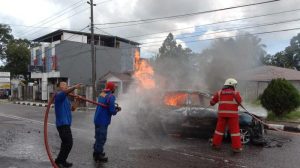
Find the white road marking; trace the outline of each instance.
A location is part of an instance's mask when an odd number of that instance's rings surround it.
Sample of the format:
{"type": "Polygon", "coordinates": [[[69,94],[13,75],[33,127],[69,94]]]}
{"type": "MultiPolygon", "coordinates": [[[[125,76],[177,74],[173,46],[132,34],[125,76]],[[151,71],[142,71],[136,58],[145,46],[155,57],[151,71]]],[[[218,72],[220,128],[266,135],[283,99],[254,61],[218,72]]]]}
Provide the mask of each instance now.
{"type": "MultiPolygon", "coordinates": [[[[43,122],[36,120],[31,119],[17,116],[11,115],[0,113],[0,116],[3,117],[14,119],[28,122],[37,124],[42,125],[44,125],[44,122],[43,122]]],[[[72,127],[72,130],[83,132],[88,133],[87,131],[83,129],[75,128],[72,127]]],[[[56,127],[56,125],[52,123],[49,123],[48,121],[48,125],[54,127],[56,127]]]]}

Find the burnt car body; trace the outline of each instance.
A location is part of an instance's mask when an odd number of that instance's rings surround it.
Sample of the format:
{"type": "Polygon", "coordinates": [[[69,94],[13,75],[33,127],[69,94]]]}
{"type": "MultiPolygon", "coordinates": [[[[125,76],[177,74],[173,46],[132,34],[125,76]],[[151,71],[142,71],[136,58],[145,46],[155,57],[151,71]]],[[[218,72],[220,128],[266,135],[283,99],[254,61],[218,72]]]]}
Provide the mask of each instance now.
{"type": "MultiPolygon", "coordinates": [[[[213,107],[209,106],[209,102],[212,95],[203,92],[195,91],[173,91],[169,92],[166,92],[163,98],[163,103],[159,111],[159,119],[161,123],[163,128],[166,132],[171,133],[180,134],[184,136],[189,136],[206,137],[211,138],[214,132],[216,126],[218,114],[217,109],[217,104],[213,107]]],[[[239,111],[239,118],[241,138],[243,144],[247,144],[256,139],[261,139],[264,133],[264,129],[263,125],[254,119],[251,115],[244,111],[239,111]]],[[[227,128],[224,137],[230,139],[230,134],[227,128]]]]}

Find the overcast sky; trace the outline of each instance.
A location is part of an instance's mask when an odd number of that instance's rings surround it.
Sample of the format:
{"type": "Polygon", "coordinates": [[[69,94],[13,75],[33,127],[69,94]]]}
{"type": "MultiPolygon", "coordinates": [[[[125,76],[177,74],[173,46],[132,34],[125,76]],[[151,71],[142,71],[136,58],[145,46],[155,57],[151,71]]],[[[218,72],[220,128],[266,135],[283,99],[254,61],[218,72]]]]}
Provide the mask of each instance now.
{"type": "MultiPolygon", "coordinates": [[[[282,14],[245,20],[205,26],[205,24],[271,13],[292,10],[300,8],[299,4],[300,0],[280,0],[282,1],[272,3],[217,12],[181,18],[165,20],[157,22],[119,27],[119,25],[97,25],[96,33],[107,33],[118,36],[128,38],[135,41],[148,44],[142,45],[142,56],[147,57],[155,54],[166,36],[168,31],[172,32],[181,44],[185,47],[190,47],[194,52],[199,52],[210,45],[211,41],[198,41],[200,39],[205,39],[236,35],[237,31],[219,33],[215,33],[216,30],[221,30],[225,28],[240,27],[250,26],[290,20],[300,19],[300,10],[282,14]],[[148,36],[132,37],[130,36],[141,36],[139,35],[152,34],[148,36]],[[195,37],[181,38],[187,36],[193,36],[195,37]],[[182,29],[179,31],[174,31],[174,29],[182,29]],[[156,34],[160,32],[166,33],[156,34]],[[197,40],[197,42],[189,42],[197,40]]],[[[5,23],[10,25],[13,31],[15,37],[32,39],[60,28],[74,30],[80,30],[89,25],[89,18],[90,14],[89,7],[85,0],[0,0],[0,23],[5,23]],[[57,15],[51,19],[45,20],[55,14],[57,15]],[[44,27],[42,28],[32,28],[34,27],[44,27]],[[23,27],[25,26],[34,26],[32,27],[23,27]],[[75,4],[70,8],[71,4],[75,4]]],[[[269,1],[267,0],[93,0],[97,5],[94,9],[95,24],[161,17],[211,10],[258,2],[269,1]]],[[[300,31],[300,29],[292,31],[260,35],[263,43],[267,45],[266,49],[268,53],[273,54],[284,49],[289,44],[289,40],[300,31]]],[[[242,30],[254,33],[300,27],[299,25],[300,21],[296,21],[287,23],[249,29],[242,30]]],[[[89,31],[87,27],[84,31],[89,31]]]]}

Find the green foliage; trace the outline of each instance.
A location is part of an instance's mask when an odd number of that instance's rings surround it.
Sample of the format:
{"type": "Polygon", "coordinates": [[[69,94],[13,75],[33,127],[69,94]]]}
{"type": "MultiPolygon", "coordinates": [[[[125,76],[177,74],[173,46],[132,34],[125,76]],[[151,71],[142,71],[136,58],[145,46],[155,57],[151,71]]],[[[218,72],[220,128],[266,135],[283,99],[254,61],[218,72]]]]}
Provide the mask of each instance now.
{"type": "Polygon", "coordinates": [[[188,48],[186,48],[184,49],[181,44],[176,45],[178,44],[177,43],[172,33],[169,33],[169,34],[165,40],[164,41],[162,45],[159,49],[159,53],[157,56],[156,61],[159,62],[166,59],[171,58],[172,60],[177,59],[183,60],[187,60],[189,55],[192,53],[192,50],[188,48]]]}
{"type": "Polygon", "coordinates": [[[300,120],[300,111],[298,110],[294,110],[296,111],[293,111],[285,115],[281,116],[277,116],[273,113],[269,113],[267,119],[267,120],[271,121],[275,121],[290,122],[299,122],[300,120]]]}
{"type": "Polygon", "coordinates": [[[260,98],[257,99],[251,102],[251,105],[256,106],[261,106],[261,103],[260,98]]]}
{"type": "Polygon", "coordinates": [[[264,58],[264,63],[268,65],[272,65],[282,67],[294,69],[295,68],[298,70],[300,70],[300,32],[299,34],[293,37],[290,41],[290,46],[286,47],[284,51],[281,51],[273,55],[274,56],[269,55],[264,58]]]}
{"type": "Polygon", "coordinates": [[[19,75],[23,75],[25,78],[28,71],[28,66],[30,62],[30,49],[29,51],[30,42],[27,40],[17,39],[19,40],[12,40],[8,43],[6,51],[5,50],[6,56],[6,64],[4,68],[7,71],[11,72],[11,75],[14,76],[19,75]]]}
{"type": "Polygon", "coordinates": [[[13,77],[19,75],[23,75],[26,79],[28,71],[28,66],[30,62],[30,51],[29,49],[30,45],[38,45],[36,44],[32,44],[26,39],[14,39],[13,35],[11,33],[11,29],[10,27],[6,25],[0,24],[0,59],[4,62],[4,66],[1,66],[0,69],[3,71],[9,71],[13,77]]]}
{"type": "Polygon", "coordinates": [[[277,116],[281,116],[290,112],[296,109],[300,104],[300,96],[298,90],[288,81],[284,79],[273,79],[266,89],[264,91],[261,97],[261,102],[262,106],[266,108],[267,110],[271,111],[277,116]]]}
{"type": "Polygon", "coordinates": [[[181,86],[181,88],[186,87],[187,87],[186,83],[188,83],[185,81],[190,81],[191,75],[188,73],[190,73],[192,68],[190,58],[193,54],[191,49],[187,48],[183,48],[182,45],[178,44],[177,43],[172,34],[173,33],[169,33],[169,34],[164,41],[162,45],[159,49],[159,52],[155,59],[151,61],[154,66],[156,72],[160,75],[165,79],[168,86],[172,85],[176,83],[176,84],[181,86]]]}
{"type": "Polygon", "coordinates": [[[4,53],[7,45],[9,41],[13,39],[13,35],[11,33],[11,29],[8,25],[0,24],[0,59],[3,59],[3,56],[6,54],[4,53]]]}

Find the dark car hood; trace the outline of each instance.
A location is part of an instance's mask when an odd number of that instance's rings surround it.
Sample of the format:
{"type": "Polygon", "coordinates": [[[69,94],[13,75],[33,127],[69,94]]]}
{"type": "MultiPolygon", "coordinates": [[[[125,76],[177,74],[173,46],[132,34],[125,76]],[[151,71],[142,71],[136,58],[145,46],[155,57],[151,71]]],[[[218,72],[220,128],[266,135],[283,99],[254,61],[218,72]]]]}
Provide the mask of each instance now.
{"type": "MultiPolygon", "coordinates": [[[[201,118],[211,118],[209,117],[216,118],[217,116],[217,110],[215,109],[210,108],[196,107],[191,107],[185,106],[187,107],[183,107],[173,108],[171,111],[174,113],[181,114],[184,116],[194,117],[201,118]]],[[[256,108],[249,108],[253,111],[249,112],[261,118],[266,118],[265,112],[263,110],[256,108]]],[[[244,110],[239,110],[239,114],[241,115],[245,115],[245,113],[248,113],[244,110]]]]}
{"type": "Polygon", "coordinates": [[[185,116],[198,117],[200,118],[205,117],[216,117],[217,115],[217,111],[213,109],[200,107],[181,107],[171,110],[172,112],[181,114],[185,116]]]}

